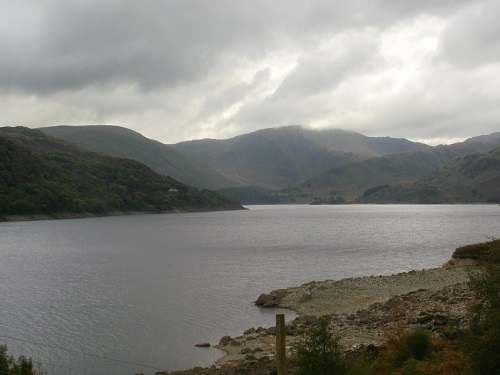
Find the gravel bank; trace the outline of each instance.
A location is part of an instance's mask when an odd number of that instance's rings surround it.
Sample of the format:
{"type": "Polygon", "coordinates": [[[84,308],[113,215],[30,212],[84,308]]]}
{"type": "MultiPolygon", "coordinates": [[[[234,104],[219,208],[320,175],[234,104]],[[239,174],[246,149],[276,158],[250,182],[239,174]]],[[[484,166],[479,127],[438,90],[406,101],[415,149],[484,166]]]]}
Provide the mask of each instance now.
{"type": "MultiPolygon", "coordinates": [[[[385,333],[395,322],[407,328],[419,327],[439,336],[447,326],[459,327],[467,323],[468,317],[467,307],[472,302],[472,296],[467,286],[468,270],[458,267],[439,268],[401,273],[388,276],[375,276],[311,282],[300,286],[277,290],[260,296],[255,303],[264,307],[280,307],[294,310],[300,315],[287,325],[287,344],[289,349],[306,327],[320,317],[327,317],[342,337],[342,343],[346,349],[354,352],[370,350],[373,345],[379,345],[385,341],[385,333]]],[[[170,374],[267,374],[274,364],[275,348],[275,327],[263,328],[248,328],[241,336],[234,338],[225,335],[216,346],[228,354],[217,362],[219,367],[189,370],[170,374]]]]}
{"type": "Polygon", "coordinates": [[[428,270],[412,271],[386,276],[376,276],[353,278],[338,280],[329,280],[318,282],[312,282],[296,287],[278,290],[260,296],[256,303],[265,307],[279,307],[291,309],[302,315],[313,315],[318,316],[336,313],[351,313],[367,307],[376,302],[383,302],[394,296],[404,294],[421,289],[432,290],[438,290],[450,285],[466,282],[468,278],[467,271],[461,268],[448,269],[444,268],[437,268],[428,270]]]}

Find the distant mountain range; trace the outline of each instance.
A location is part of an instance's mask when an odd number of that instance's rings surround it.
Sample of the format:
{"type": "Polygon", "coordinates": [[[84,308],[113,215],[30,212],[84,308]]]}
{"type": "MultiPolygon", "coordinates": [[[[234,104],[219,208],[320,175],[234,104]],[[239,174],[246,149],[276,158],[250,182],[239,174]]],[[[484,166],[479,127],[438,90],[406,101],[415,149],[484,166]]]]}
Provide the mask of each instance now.
{"type": "Polygon", "coordinates": [[[435,171],[428,176],[410,185],[401,184],[392,186],[380,186],[364,193],[357,201],[361,203],[447,203],[463,202],[468,203],[500,202],[500,146],[486,153],[478,153],[457,157],[441,168],[435,171]]]}
{"type": "Polygon", "coordinates": [[[318,131],[308,130],[298,126],[289,126],[262,130],[225,140],[218,140],[208,139],[177,143],[175,147],[195,159],[202,160],[207,164],[212,167],[242,179],[249,185],[256,185],[273,189],[277,189],[297,185],[305,180],[330,168],[350,162],[375,156],[421,149],[429,149],[427,145],[411,142],[407,140],[384,137],[367,137],[357,133],[338,129],[318,131]]]}
{"type": "MultiPolygon", "coordinates": [[[[383,186],[409,186],[427,177],[457,157],[478,153],[485,153],[500,145],[500,133],[475,137],[459,143],[434,147],[401,139],[385,137],[369,137],[353,132],[338,129],[315,131],[296,126],[266,129],[224,140],[203,139],[168,145],[146,138],[131,130],[114,126],[58,126],[39,129],[48,134],[72,142],[83,148],[137,160],[161,174],[168,175],[201,188],[208,188],[247,203],[295,203],[326,202],[360,201],[366,191],[372,192],[383,186]]],[[[375,200],[378,195],[372,195],[371,201],[375,200]]]]}
{"type": "Polygon", "coordinates": [[[213,189],[246,185],[235,176],[229,176],[207,165],[201,161],[194,159],[179,151],[174,147],[149,139],[138,133],[126,128],[115,126],[96,126],[59,126],[39,128],[45,133],[51,136],[63,139],[90,151],[107,153],[119,157],[133,159],[142,163],[161,174],[169,176],[188,184],[201,188],[213,189]]]}
{"type": "Polygon", "coordinates": [[[431,147],[423,150],[387,155],[344,164],[335,168],[331,168],[307,180],[300,185],[300,191],[307,194],[323,196],[329,192],[338,192],[349,200],[353,200],[369,188],[385,184],[392,185],[397,184],[412,183],[426,176],[442,167],[456,157],[469,154],[486,152],[500,145],[500,133],[495,133],[488,136],[473,138],[461,143],[431,147]]]}
{"type": "Polygon", "coordinates": [[[199,190],[166,176],[161,175],[135,160],[114,157],[85,150],[63,140],[52,137],[40,131],[20,127],[10,128],[0,128],[0,219],[23,215],[46,215],[52,217],[72,217],[133,212],[149,212],[236,209],[242,208],[237,202],[207,190],[199,190]]]}

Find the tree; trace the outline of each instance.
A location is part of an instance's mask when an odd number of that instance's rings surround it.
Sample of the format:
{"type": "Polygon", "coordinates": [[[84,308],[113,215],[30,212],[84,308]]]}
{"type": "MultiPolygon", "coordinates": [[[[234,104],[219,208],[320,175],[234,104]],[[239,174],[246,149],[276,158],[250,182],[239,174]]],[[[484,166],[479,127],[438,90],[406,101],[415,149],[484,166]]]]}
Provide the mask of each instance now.
{"type": "Polygon", "coordinates": [[[340,336],[331,332],[328,319],[322,318],[308,328],[303,337],[295,346],[296,357],[295,362],[298,368],[298,375],[340,375],[348,373],[347,363],[344,358],[340,344],[339,345],[340,336]]]}

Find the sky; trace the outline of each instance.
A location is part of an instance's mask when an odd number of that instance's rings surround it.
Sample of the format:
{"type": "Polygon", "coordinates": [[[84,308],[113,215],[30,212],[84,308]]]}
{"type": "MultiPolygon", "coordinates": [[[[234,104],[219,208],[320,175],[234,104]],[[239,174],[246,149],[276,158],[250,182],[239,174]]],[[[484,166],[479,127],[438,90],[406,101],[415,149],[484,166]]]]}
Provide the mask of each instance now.
{"type": "Polygon", "coordinates": [[[430,144],[449,143],[500,130],[500,0],[252,0],[0,0],[0,126],[27,126],[32,128],[56,125],[106,124],[123,126],[165,143],[204,138],[227,138],[265,128],[299,124],[312,129],[341,128],[372,136],[401,137],[430,144]]]}

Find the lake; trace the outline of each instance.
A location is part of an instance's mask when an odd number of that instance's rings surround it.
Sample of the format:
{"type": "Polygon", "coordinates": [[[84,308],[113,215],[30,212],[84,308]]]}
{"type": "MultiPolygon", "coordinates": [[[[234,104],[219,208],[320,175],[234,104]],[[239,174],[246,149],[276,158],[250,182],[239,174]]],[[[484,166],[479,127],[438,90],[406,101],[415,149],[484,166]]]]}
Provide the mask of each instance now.
{"type": "MultiPolygon", "coordinates": [[[[82,219],[0,223],[0,344],[7,344],[13,354],[21,352],[42,362],[48,374],[134,374],[137,370],[151,375],[160,369],[171,370],[210,365],[224,353],[216,349],[194,348],[195,343],[204,342],[217,343],[223,335],[238,336],[247,328],[274,325],[274,311],[256,307],[253,303],[261,293],[318,280],[394,273],[416,269],[437,267],[448,260],[456,247],[500,236],[500,207],[495,205],[369,205],[314,206],[287,205],[283,206],[250,206],[248,211],[126,216],[82,219]]],[[[293,313],[286,311],[287,319],[293,319],[293,313]]]]}

